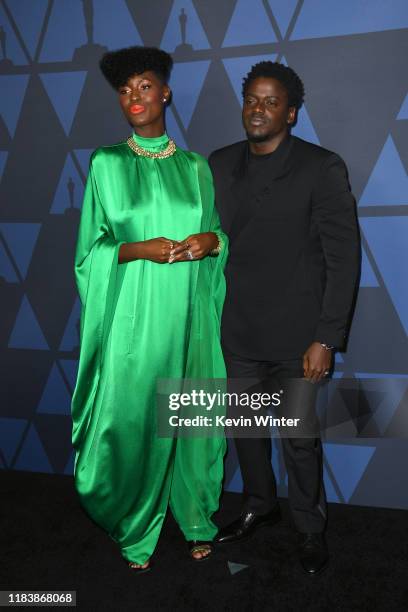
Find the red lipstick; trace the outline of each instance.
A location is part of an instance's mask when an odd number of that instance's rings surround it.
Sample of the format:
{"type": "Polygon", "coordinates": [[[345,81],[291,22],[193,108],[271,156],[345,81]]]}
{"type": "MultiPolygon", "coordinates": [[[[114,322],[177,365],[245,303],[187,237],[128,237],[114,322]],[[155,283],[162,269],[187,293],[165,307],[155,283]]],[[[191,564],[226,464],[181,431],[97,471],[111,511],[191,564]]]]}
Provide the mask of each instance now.
{"type": "Polygon", "coordinates": [[[130,112],[133,114],[139,114],[145,111],[145,106],[135,104],[130,107],[130,112]]]}

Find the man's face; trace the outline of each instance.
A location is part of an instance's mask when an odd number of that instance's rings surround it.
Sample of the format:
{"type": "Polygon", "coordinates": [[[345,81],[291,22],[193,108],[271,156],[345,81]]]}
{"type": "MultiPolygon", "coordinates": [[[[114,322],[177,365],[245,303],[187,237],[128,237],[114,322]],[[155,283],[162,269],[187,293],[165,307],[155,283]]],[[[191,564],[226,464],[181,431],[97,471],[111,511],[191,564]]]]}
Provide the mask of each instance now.
{"type": "Polygon", "coordinates": [[[245,94],[243,103],[242,116],[243,125],[250,142],[265,142],[285,132],[295,119],[296,111],[295,107],[288,107],[288,96],[285,87],[276,79],[269,77],[260,77],[253,80],[249,85],[245,94]]]}

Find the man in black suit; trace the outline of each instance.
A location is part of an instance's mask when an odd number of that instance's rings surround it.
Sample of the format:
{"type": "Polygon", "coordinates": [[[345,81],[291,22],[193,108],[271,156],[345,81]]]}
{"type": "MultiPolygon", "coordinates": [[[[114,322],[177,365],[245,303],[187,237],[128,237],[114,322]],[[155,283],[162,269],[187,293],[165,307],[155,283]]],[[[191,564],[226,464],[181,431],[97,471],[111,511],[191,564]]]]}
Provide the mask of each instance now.
{"type": "MultiPolygon", "coordinates": [[[[255,64],[243,82],[243,102],[242,119],[248,139],[213,152],[209,159],[214,179],[217,205],[223,229],[230,238],[230,254],[226,269],[227,291],[222,321],[222,341],[229,378],[255,378],[260,379],[305,378],[316,384],[331,372],[333,349],[344,346],[359,271],[360,251],[354,199],[350,191],[345,164],[337,154],[290,135],[290,129],[303,102],[304,92],[303,83],[295,72],[282,64],[267,61],[255,64]]],[[[322,449],[319,437],[294,438],[281,438],[288,477],[289,504],[294,525],[300,535],[299,558],[303,569],[310,574],[320,572],[328,563],[328,554],[324,534],[327,512],[322,476],[322,449]]],[[[236,438],[235,442],[243,480],[245,504],[241,516],[231,524],[221,529],[217,538],[218,543],[234,542],[250,536],[259,526],[276,524],[280,517],[276,491],[276,483],[271,464],[271,438],[236,438]]]]}

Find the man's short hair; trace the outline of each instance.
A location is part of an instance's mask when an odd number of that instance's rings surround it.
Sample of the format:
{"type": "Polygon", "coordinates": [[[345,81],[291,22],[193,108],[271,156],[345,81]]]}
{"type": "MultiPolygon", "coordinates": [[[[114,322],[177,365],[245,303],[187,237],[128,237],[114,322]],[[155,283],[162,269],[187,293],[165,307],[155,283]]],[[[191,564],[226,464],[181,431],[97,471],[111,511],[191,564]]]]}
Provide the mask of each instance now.
{"type": "Polygon", "coordinates": [[[295,107],[298,111],[303,104],[305,92],[303,82],[293,69],[277,62],[267,61],[262,61],[254,65],[243,80],[242,89],[242,95],[244,97],[251,82],[257,78],[273,78],[279,81],[286,89],[288,96],[288,107],[295,107]]]}

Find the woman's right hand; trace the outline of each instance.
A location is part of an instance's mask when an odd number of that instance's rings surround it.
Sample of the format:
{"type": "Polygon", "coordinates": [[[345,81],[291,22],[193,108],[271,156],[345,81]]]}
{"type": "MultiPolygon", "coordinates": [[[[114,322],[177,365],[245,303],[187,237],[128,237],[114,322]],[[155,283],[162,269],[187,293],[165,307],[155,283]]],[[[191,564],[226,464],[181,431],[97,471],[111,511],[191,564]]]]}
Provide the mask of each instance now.
{"type": "Polygon", "coordinates": [[[168,263],[171,251],[176,243],[175,242],[163,237],[159,237],[138,243],[139,259],[144,259],[152,261],[156,263],[168,263]]]}
{"type": "Polygon", "coordinates": [[[118,261],[120,264],[142,259],[149,260],[156,263],[169,263],[170,251],[179,243],[163,237],[157,237],[159,238],[150,239],[145,241],[125,243],[121,245],[119,250],[118,261]]]}

